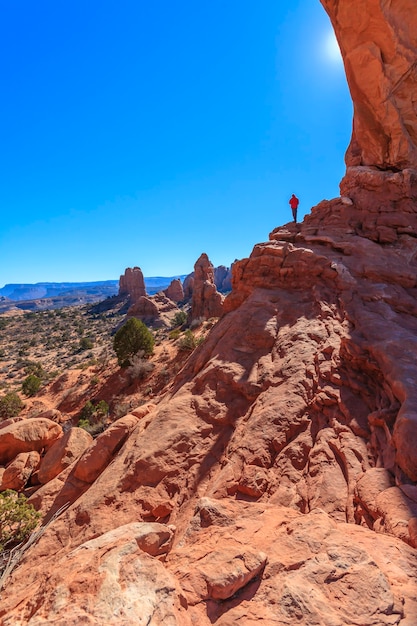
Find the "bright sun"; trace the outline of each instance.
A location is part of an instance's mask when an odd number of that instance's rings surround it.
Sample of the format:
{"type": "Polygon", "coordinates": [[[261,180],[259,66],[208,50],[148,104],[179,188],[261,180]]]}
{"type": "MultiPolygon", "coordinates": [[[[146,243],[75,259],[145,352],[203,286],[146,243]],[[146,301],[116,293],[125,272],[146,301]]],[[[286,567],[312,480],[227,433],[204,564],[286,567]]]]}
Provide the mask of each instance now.
{"type": "Polygon", "coordinates": [[[326,59],[336,63],[340,62],[341,64],[342,60],[340,49],[336,38],[332,29],[325,36],[323,42],[323,51],[326,59]]]}

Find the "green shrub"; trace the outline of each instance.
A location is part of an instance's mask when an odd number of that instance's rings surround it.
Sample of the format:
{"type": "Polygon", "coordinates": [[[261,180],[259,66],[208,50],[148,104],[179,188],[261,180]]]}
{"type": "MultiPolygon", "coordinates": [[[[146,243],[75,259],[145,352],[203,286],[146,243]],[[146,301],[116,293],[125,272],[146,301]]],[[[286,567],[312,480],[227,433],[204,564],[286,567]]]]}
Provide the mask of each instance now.
{"type": "Polygon", "coordinates": [[[154,337],[152,333],[141,320],[134,318],[130,318],[116,333],[114,337],[113,346],[117,356],[118,364],[122,367],[126,367],[130,364],[132,359],[139,351],[143,351],[145,357],[152,355],[154,344],[154,337]]]}
{"type": "Polygon", "coordinates": [[[0,493],[0,552],[10,544],[19,543],[28,537],[36,527],[41,517],[40,513],[36,511],[32,505],[27,503],[26,497],[10,489],[0,493]]]}
{"type": "Polygon", "coordinates": [[[180,311],[175,314],[175,315],[172,321],[171,326],[173,328],[177,328],[175,327],[182,326],[187,320],[187,315],[184,311],[180,311]]]}
{"type": "Polygon", "coordinates": [[[180,339],[178,343],[179,349],[185,351],[190,351],[194,350],[197,345],[197,342],[195,337],[191,330],[187,330],[180,339]]]}
{"type": "Polygon", "coordinates": [[[22,410],[24,405],[22,401],[16,392],[10,392],[3,396],[0,400],[0,418],[6,419],[17,416],[22,410]]]}
{"type": "Polygon", "coordinates": [[[109,406],[105,400],[100,400],[96,406],[95,407],[95,414],[101,417],[107,416],[109,412],[109,406]]]}
{"type": "Polygon", "coordinates": [[[22,389],[23,393],[27,396],[34,396],[39,390],[41,386],[42,382],[40,378],[34,374],[30,374],[22,383],[22,389]]]}
{"type": "Polygon", "coordinates": [[[79,346],[79,350],[81,351],[88,350],[93,348],[94,344],[93,340],[89,337],[83,337],[80,339],[79,346]]]}
{"type": "Polygon", "coordinates": [[[80,413],[80,419],[82,420],[86,420],[88,421],[93,415],[95,411],[95,408],[93,403],[89,400],[90,401],[87,401],[80,413]]]}

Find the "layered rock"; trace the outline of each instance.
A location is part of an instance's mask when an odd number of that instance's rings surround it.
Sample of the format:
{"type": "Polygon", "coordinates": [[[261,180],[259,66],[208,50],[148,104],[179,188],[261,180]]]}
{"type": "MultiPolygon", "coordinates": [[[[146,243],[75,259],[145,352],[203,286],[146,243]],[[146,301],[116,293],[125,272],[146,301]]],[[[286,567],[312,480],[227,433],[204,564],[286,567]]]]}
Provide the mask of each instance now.
{"type": "Polygon", "coordinates": [[[139,267],[132,268],[126,268],[124,275],[120,275],[119,286],[119,296],[129,296],[130,302],[132,305],[141,297],[146,296],[146,291],[143,274],[139,267]]]}
{"type": "Polygon", "coordinates": [[[354,108],[352,139],[346,155],[346,165],[362,165],[394,170],[417,166],[417,123],[415,94],[417,89],[417,17],[414,0],[397,0],[391,3],[380,0],[366,0],[356,3],[354,12],[350,0],[320,0],[332,22],[342,55],[354,108]]]}
{"type": "Polygon", "coordinates": [[[218,317],[222,314],[223,296],[217,290],[214,277],[214,268],[208,257],[204,252],[195,263],[194,270],[192,297],[190,320],[201,318],[207,319],[211,317],[218,317]]]}

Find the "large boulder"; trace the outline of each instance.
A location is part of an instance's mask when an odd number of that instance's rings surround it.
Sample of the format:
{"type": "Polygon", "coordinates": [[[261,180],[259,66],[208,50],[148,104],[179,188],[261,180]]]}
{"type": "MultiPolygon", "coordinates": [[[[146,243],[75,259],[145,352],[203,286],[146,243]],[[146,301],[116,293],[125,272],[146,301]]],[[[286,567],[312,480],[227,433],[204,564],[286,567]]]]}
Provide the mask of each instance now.
{"type": "Polygon", "coordinates": [[[0,430],[0,464],[4,465],[16,457],[19,453],[24,452],[48,450],[55,441],[63,435],[62,427],[58,424],[46,418],[33,418],[24,420],[17,421],[0,430]]]}
{"type": "Polygon", "coordinates": [[[24,452],[17,455],[8,465],[2,474],[0,482],[0,491],[11,489],[16,491],[20,491],[25,487],[33,473],[38,469],[40,461],[40,456],[38,452],[34,451],[30,452],[24,452]]]}

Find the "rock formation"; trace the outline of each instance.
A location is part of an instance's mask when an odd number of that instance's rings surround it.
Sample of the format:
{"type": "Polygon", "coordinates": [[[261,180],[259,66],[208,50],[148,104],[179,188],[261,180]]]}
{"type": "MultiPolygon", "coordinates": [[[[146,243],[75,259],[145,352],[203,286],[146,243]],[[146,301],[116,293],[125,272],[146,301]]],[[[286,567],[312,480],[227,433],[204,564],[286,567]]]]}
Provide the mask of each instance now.
{"type": "Polygon", "coordinates": [[[214,269],[214,279],[216,287],[219,292],[230,292],[232,287],[231,284],[232,273],[231,269],[225,266],[221,265],[214,269]]]}
{"type": "Polygon", "coordinates": [[[119,296],[129,296],[130,304],[134,304],[141,297],[146,295],[146,292],[143,274],[139,267],[132,268],[126,268],[124,275],[120,275],[119,288],[119,296]]]}
{"type": "Polygon", "coordinates": [[[214,267],[208,258],[207,254],[203,253],[196,262],[194,268],[192,299],[190,317],[190,321],[200,318],[207,319],[211,317],[219,317],[222,313],[222,306],[224,297],[217,291],[214,278],[214,267]]]}
{"type": "Polygon", "coordinates": [[[180,279],[173,279],[167,289],[164,290],[164,294],[170,299],[174,302],[178,303],[184,301],[184,292],[182,284],[180,279]]]}
{"type": "Polygon", "coordinates": [[[175,314],[179,312],[179,310],[174,301],[161,292],[152,296],[142,296],[128,310],[128,317],[135,317],[142,320],[145,324],[157,327],[165,326],[169,327],[175,314]]]}
{"type": "Polygon", "coordinates": [[[382,0],[363,0],[355,4],[353,12],[351,0],[320,0],[332,22],[341,51],[354,107],[354,114],[352,138],[346,157],[346,165],[363,165],[396,170],[417,166],[417,115],[416,95],[417,73],[417,17],[414,0],[397,0],[393,3],[382,0]]]}

